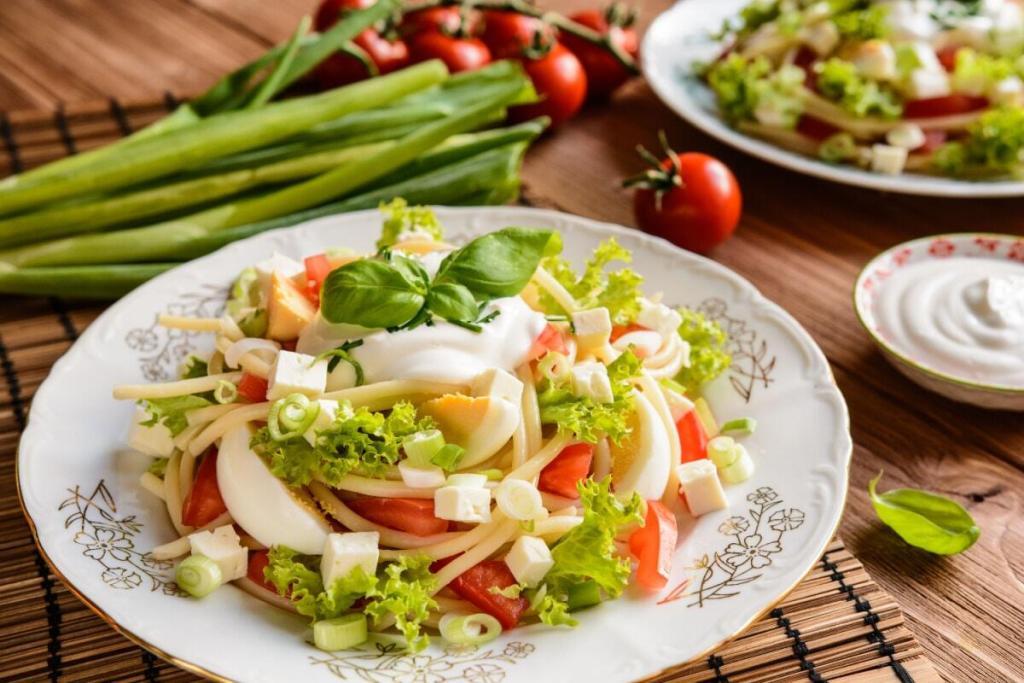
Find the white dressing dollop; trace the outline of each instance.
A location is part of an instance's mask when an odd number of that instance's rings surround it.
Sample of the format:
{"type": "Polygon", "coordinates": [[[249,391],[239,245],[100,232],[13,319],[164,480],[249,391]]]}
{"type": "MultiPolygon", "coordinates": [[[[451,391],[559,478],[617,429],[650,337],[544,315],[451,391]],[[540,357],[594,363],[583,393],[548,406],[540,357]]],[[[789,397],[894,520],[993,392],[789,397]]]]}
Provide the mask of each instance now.
{"type": "Polygon", "coordinates": [[[882,283],[874,302],[874,313],[880,333],[899,351],[924,365],[944,373],[979,383],[1024,387],[1024,264],[1008,261],[960,257],[909,264],[897,270],[882,283]]]}

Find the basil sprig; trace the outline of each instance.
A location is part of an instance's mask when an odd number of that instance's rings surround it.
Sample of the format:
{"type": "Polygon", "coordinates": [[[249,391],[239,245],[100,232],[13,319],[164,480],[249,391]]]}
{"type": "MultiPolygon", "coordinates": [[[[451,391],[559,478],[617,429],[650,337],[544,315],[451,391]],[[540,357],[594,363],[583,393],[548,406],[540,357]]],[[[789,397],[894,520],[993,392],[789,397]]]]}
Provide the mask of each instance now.
{"type": "Polygon", "coordinates": [[[980,535],[980,531],[967,511],[959,504],[945,497],[925,491],[905,488],[892,490],[879,494],[875,489],[882,475],[881,471],[869,484],[868,491],[873,506],[879,518],[909,544],[935,554],[952,555],[964,551],[976,542],[980,535]]]}
{"type": "Polygon", "coordinates": [[[552,231],[518,228],[508,228],[479,237],[448,255],[440,265],[433,281],[418,261],[387,250],[372,258],[355,261],[331,272],[324,283],[321,300],[321,313],[328,322],[353,324],[371,328],[404,329],[428,322],[435,316],[476,331],[495,316],[480,317],[483,306],[492,299],[517,295],[525,288],[542,258],[561,248],[561,242],[552,231]]]}

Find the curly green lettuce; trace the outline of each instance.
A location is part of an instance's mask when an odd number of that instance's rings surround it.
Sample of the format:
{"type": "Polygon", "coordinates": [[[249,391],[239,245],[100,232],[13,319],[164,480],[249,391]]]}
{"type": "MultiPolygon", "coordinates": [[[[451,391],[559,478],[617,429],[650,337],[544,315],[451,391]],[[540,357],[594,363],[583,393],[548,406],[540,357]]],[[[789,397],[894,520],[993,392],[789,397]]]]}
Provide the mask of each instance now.
{"type": "Polygon", "coordinates": [[[443,227],[431,208],[424,206],[410,206],[403,198],[395,198],[391,202],[381,203],[380,209],[385,215],[382,227],[382,234],[376,245],[379,250],[394,245],[403,234],[413,232],[427,234],[433,239],[439,241],[443,238],[443,227]]]}
{"type": "Polygon", "coordinates": [[[883,38],[888,34],[889,27],[887,21],[889,9],[885,4],[873,4],[865,0],[860,0],[856,2],[848,2],[844,3],[848,8],[838,11],[832,16],[832,20],[841,36],[847,39],[862,41],[883,38]]]}
{"type": "Polygon", "coordinates": [[[687,395],[694,396],[699,395],[702,386],[717,377],[731,365],[731,357],[727,350],[728,338],[725,332],[717,322],[709,319],[702,313],[689,309],[682,308],[678,310],[682,318],[682,322],[678,329],[679,337],[690,344],[690,361],[688,366],[683,368],[673,379],[681,386],[687,395]]]}
{"type": "Polygon", "coordinates": [[[417,652],[429,645],[429,636],[422,632],[423,623],[431,610],[436,610],[438,605],[431,596],[435,578],[430,571],[431,558],[423,555],[403,557],[399,560],[387,564],[381,572],[376,586],[365,595],[370,599],[363,611],[377,623],[389,615],[395,619],[396,627],[404,635],[409,651],[417,652]]]}
{"type": "Polygon", "coordinates": [[[802,69],[789,65],[776,70],[768,59],[762,56],[750,59],[735,53],[712,66],[707,75],[709,85],[716,94],[719,105],[726,119],[732,124],[771,118],[773,123],[785,128],[793,128],[804,110],[803,87],[805,75],[802,69]]]}
{"type": "MultiPolygon", "coordinates": [[[[616,262],[627,264],[632,262],[632,254],[612,237],[596,247],[591,257],[586,263],[583,273],[578,276],[569,262],[559,255],[551,255],[544,258],[540,263],[575,299],[580,309],[606,307],[615,324],[627,324],[635,319],[640,309],[642,277],[631,268],[620,268],[610,272],[606,271],[607,266],[616,262]]],[[[545,311],[552,314],[565,314],[564,310],[545,291],[540,294],[540,304],[545,311]]]]}
{"type": "Polygon", "coordinates": [[[315,621],[334,618],[346,613],[356,602],[374,591],[378,583],[377,576],[365,573],[361,567],[357,567],[344,577],[325,588],[320,574],[315,568],[316,558],[305,556],[286,546],[274,546],[268,552],[268,564],[264,571],[264,578],[273,585],[278,594],[290,598],[297,612],[315,621]]]}
{"type": "Polygon", "coordinates": [[[984,113],[977,121],[969,125],[966,139],[945,144],[936,151],[932,159],[932,164],[937,170],[950,175],[995,175],[1008,174],[1017,176],[1024,175],[1024,109],[1013,107],[1006,107],[984,113]]]}
{"type": "Polygon", "coordinates": [[[818,89],[824,97],[835,102],[846,111],[858,117],[875,116],[885,118],[898,118],[902,113],[902,104],[897,94],[888,88],[859,74],[854,64],[837,58],[833,58],[816,65],[818,89]]]}
{"type": "Polygon", "coordinates": [[[149,416],[147,420],[140,423],[145,426],[154,426],[159,423],[165,426],[173,436],[177,436],[188,427],[186,412],[214,404],[211,400],[201,395],[196,394],[165,398],[143,400],[139,402],[147,412],[149,416]]]}

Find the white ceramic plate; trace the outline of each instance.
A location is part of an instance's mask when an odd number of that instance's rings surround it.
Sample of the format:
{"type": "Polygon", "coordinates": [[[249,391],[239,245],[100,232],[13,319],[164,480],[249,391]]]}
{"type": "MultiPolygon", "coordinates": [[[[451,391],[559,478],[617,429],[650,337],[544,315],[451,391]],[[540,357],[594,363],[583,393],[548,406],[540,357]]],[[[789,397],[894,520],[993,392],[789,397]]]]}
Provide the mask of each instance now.
{"type": "Polygon", "coordinates": [[[775,164],[803,173],[850,185],[906,194],[974,198],[1024,195],[1024,181],[968,181],[909,174],[897,176],[886,176],[852,167],[832,165],[779,147],[771,143],[743,134],[729,127],[719,114],[712,91],[693,73],[693,63],[711,61],[720,52],[720,47],[711,37],[726,18],[734,17],[751,0],[681,0],[658,17],[649,28],[644,38],[641,52],[645,76],[658,96],[683,119],[712,136],[745,152],[775,164]]]}
{"type": "Polygon", "coordinates": [[[708,388],[708,400],[721,419],[753,415],[760,424],[748,444],[759,466],[752,480],[729,489],[730,510],[705,516],[690,530],[683,529],[669,587],[656,596],[633,594],[583,613],[578,630],[518,629],[479,649],[433,647],[413,657],[370,644],[361,652],[323,653],[308,645],[305,623],[230,586],[201,601],[177,597],[169,565],[150,560],[147,550],[175,537],[162,505],[135,484],[146,463],[122,449],[134,406],[111,399],[112,384],[171,378],[188,352],[210,348],[210,338],[155,327],[157,312],[191,315],[218,315],[227,285],[242,268],[277,251],[298,258],[339,244],[370,251],[381,221],[376,211],[333,217],[252,237],[162,275],[120,300],[94,322],[54,368],[36,396],[20,448],[18,476],[23,503],[44,552],[58,574],[78,595],[129,637],[179,665],[208,676],[249,681],[499,681],[636,680],[702,655],[740,632],[783,597],[815,563],[837,527],[844,504],[851,448],[847,409],[823,355],[805,331],[779,307],[764,299],[748,282],[723,267],[639,232],[554,212],[516,208],[438,210],[453,242],[509,225],[555,228],[563,233],[568,257],[579,263],[601,239],[614,235],[635,253],[635,266],[647,277],[647,292],[663,290],[669,303],[697,306],[724,325],[732,338],[733,368],[708,388]]]}

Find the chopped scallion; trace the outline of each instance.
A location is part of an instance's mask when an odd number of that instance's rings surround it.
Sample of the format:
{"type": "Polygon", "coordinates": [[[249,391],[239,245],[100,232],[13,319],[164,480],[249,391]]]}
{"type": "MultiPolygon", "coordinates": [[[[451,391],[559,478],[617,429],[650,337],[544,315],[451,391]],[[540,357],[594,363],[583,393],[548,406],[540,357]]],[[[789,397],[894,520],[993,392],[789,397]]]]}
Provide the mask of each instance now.
{"type": "Polygon", "coordinates": [[[313,626],[314,645],[318,648],[325,651],[336,651],[352,648],[365,643],[368,637],[367,620],[366,615],[359,613],[350,613],[336,618],[317,621],[313,626]]]}
{"type": "Polygon", "coordinates": [[[454,613],[444,614],[440,621],[439,629],[443,638],[452,644],[480,646],[487,643],[498,637],[502,631],[501,625],[496,618],[488,614],[480,613],[469,615],[462,615],[454,613]]]}
{"type": "Polygon", "coordinates": [[[445,438],[439,430],[428,430],[413,434],[405,438],[402,445],[410,464],[419,467],[425,467],[431,464],[434,457],[445,445],[445,438]]]}
{"type": "Polygon", "coordinates": [[[601,601],[601,596],[598,584],[594,581],[587,581],[575,584],[569,587],[567,593],[567,602],[569,611],[572,612],[599,604],[601,601]]]}
{"type": "Polygon", "coordinates": [[[220,404],[226,404],[234,402],[237,398],[238,390],[236,385],[225,380],[220,380],[216,388],[213,393],[215,401],[220,404]]]}
{"type": "Polygon", "coordinates": [[[200,598],[206,596],[220,586],[223,582],[223,574],[218,564],[209,558],[202,555],[191,555],[183,560],[178,566],[175,575],[175,581],[180,588],[195,597],[200,598]]]}
{"type": "Polygon", "coordinates": [[[447,471],[454,471],[465,454],[465,449],[455,444],[445,444],[430,460],[431,463],[447,471]]]}
{"type": "Polygon", "coordinates": [[[271,407],[268,417],[268,430],[272,438],[276,441],[283,441],[300,436],[312,425],[319,412],[319,403],[310,401],[307,396],[297,393],[293,393],[275,402],[271,407]]]}
{"type": "Polygon", "coordinates": [[[733,434],[741,436],[747,436],[751,434],[756,430],[757,422],[755,418],[749,417],[730,420],[726,422],[722,425],[720,430],[722,434],[733,434]]]}

